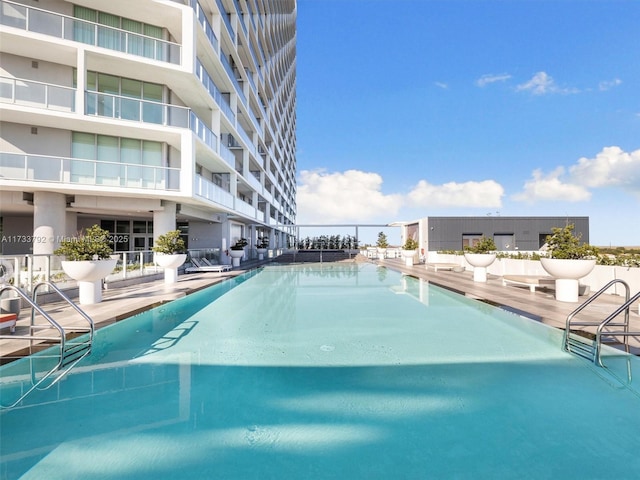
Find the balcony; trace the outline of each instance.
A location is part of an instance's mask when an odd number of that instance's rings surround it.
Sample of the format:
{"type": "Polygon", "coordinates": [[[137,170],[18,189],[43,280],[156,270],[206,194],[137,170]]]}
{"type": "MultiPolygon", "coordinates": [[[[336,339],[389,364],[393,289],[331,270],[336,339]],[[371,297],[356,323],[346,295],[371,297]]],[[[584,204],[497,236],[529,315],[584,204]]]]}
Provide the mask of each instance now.
{"type": "Polygon", "coordinates": [[[200,4],[197,0],[190,0],[190,5],[194,11],[198,22],[202,27],[208,40],[214,51],[214,52],[218,53],[219,47],[219,43],[217,38],[200,4]]]}
{"type": "Polygon", "coordinates": [[[75,95],[76,91],[74,88],[34,81],[5,77],[0,77],[0,102],[33,107],[37,107],[66,112],[75,112],[75,95]]]}
{"type": "Polygon", "coordinates": [[[128,120],[174,127],[189,128],[190,124],[190,109],[186,107],[109,94],[88,91],[86,95],[86,114],[90,115],[110,117],[115,119],[128,120]]]}
{"type": "Polygon", "coordinates": [[[211,181],[206,179],[200,175],[196,175],[195,178],[194,194],[203,198],[216,203],[230,209],[234,209],[234,199],[232,195],[211,181]]]}
{"type": "Polygon", "coordinates": [[[132,188],[152,190],[165,190],[180,191],[180,168],[175,168],[73,158],[0,152],[0,177],[4,180],[47,182],[93,186],[102,186],[132,188]]]}
{"type": "Polygon", "coordinates": [[[181,61],[181,46],[178,44],[116,28],[55,13],[37,8],[29,7],[4,0],[0,0],[0,25],[16,28],[35,33],[42,34],[104,48],[120,52],[179,65],[181,61]]]}

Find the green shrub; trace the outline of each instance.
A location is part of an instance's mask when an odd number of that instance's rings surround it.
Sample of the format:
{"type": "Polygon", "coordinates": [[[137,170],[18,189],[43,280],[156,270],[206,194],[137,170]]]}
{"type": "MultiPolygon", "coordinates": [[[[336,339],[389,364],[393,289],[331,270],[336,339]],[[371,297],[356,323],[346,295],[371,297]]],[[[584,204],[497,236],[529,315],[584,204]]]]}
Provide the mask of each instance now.
{"type": "Polygon", "coordinates": [[[85,232],[79,231],[77,236],[72,238],[63,240],[58,248],[52,253],[65,257],[67,261],[82,261],[106,259],[114,252],[110,246],[109,232],[100,228],[97,224],[87,228],[85,232]]]}

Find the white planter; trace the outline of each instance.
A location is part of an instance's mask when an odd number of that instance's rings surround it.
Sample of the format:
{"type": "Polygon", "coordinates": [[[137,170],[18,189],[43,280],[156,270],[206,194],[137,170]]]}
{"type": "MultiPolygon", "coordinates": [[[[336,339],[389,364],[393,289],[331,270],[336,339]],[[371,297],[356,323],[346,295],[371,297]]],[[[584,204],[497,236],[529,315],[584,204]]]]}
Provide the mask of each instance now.
{"type": "Polygon", "coordinates": [[[483,253],[465,253],[464,256],[467,262],[474,268],[473,273],[473,278],[475,282],[487,282],[487,267],[495,261],[496,257],[496,253],[481,254],[483,253]]]}
{"type": "Polygon", "coordinates": [[[171,254],[155,253],[154,257],[154,261],[156,264],[164,269],[164,276],[165,284],[172,284],[177,282],[178,275],[177,268],[186,261],[187,255],[185,254],[171,254]]]}
{"type": "Polygon", "coordinates": [[[257,248],[258,258],[258,260],[262,260],[264,259],[264,255],[267,253],[267,249],[265,248],[257,248]]]}
{"type": "Polygon", "coordinates": [[[79,290],[79,304],[91,304],[100,303],[102,299],[102,279],[111,273],[116,266],[117,260],[109,258],[110,259],[86,261],[61,261],[62,268],[67,275],[78,282],[79,290]]]}
{"type": "Polygon", "coordinates": [[[545,271],[555,278],[556,291],[555,297],[558,301],[569,302],[578,302],[579,292],[579,279],[588,275],[595,267],[596,260],[582,260],[541,258],[540,262],[545,271]]]}
{"type": "Polygon", "coordinates": [[[236,250],[230,249],[229,251],[229,255],[232,259],[232,267],[236,267],[240,266],[240,259],[244,257],[244,250],[236,250]]]}
{"type": "Polygon", "coordinates": [[[416,252],[416,250],[406,250],[402,249],[402,255],[405,261],[405,265],[410,267],[414,265],[414,260],[416,252]]]}
{"type": "Polygon", "coordinates": [[[385,248],[383,248],[377,247],[377,253],[378,259],[383,259],[386,257],[386,253],[387,249],[385,248]]]}

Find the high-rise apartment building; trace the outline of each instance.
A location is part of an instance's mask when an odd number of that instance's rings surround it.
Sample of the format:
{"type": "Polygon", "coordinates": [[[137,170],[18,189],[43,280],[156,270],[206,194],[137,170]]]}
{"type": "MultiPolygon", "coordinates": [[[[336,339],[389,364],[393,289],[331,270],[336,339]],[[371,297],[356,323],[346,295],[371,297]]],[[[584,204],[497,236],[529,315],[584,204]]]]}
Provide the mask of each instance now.
{"type": "Polygon", "coordinates": [[[296,126],[296,0],[0,0],[0,212],[2,224],[2,254],[51,254],[61,239],[96,223],[113,233],[118,251],[150,249],[156,236],[179,227],[190,248],[227,248],[240,238],[246,238],[252,247],[259,238],[269,237],[271,249],[285,246],[295,222],[296,126]]]}

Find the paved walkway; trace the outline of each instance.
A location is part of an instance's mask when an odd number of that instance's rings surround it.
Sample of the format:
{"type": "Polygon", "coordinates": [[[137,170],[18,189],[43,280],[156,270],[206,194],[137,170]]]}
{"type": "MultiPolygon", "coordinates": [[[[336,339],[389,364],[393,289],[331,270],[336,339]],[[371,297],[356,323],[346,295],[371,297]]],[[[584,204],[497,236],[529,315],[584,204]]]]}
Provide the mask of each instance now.
{"type": "MultiPolygon", "coordinates": [[[[378,261],[379,264],[457,291],[467,296],[480,299],[526,315],[554,327],[564,328],[566,318],[579,304],[566,303],[555,300],[552,290],[531,292],[526,288],[514,286],[503,286],[500,277],[489,276],[487,283],[478,283],[473,281],[472,272],[434,271],[423,264],[406,267],[402,259],[387,259],[378,261]]],[[[93,319],[97,329],[161,304],[189,294],[268,262],[253,262],[242,265],[242,268],[222,273],[200,273],[181,275],[176,284],[167,286],[160,280],[107,290],[103,291],[103,300],[100,304],[82,306],[83,310],[93,319]]],[[[603,295],[580,315],[581,319],[596,321],[603,319],[622,303],[622,297],[611,295],[603,295]]],[[[77,324],[80,318],[68,305],[60,303],[45,304],[45,310],[57,321],[65,325],[77,324]]],[[[15,339],[0,339],[0,361],[28,353],[25,349],[29,342],[15,339]]],[[[15,335],[28,335],[30,317],[30,309],[24,309],[18,321],[15,335]]],[[[631,315],[632,329],[640,332],[640,317],[637,304],[631,315]]],[[[631,343],[636,354],[640,353],[640,338],[632,338],[631,343]]],[[[4,335],[9,334],[9,329],[0,332],[4,335]]]]}

